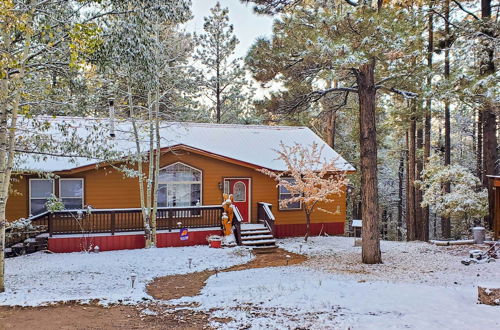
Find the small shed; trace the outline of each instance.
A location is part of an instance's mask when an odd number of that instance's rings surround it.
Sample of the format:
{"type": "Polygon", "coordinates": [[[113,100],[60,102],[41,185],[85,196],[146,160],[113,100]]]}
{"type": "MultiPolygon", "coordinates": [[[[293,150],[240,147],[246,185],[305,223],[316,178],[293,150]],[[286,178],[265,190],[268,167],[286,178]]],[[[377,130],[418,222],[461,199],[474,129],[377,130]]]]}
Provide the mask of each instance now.
{"type": "Polygon", "coordinates": [[[362,224],[362,220],[358,219],[353,219],[351,224],[353,236],[356,237],[361,237],[362,224]]]}
{"type": "Polygon", "coordinates": [[[492,189],[489,190],[491,194],[493,194],[494,203],[493,220],[494,239],[496,240],[500,239],[500,175],[493,175],[489,176],[490,182],[492,189]]]}

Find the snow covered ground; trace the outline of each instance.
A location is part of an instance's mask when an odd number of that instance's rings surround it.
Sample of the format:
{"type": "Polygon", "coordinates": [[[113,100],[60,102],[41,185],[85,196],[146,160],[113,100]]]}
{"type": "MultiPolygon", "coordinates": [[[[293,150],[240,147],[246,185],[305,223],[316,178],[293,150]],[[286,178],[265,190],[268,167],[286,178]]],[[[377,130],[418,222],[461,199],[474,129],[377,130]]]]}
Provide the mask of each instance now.
{"type": "Polygon", "coordinates": [[[32,306],[59,301],[100,299],[103,304],[116,302],[131,303],[151,298],[145,291],[146,284],[155,277],[168,275],[179,274],[217,268],[225,268],[237,264],[248,262],[250,258],[248,253],[242,253],[238,248],[228,249],[211,249],[205,246],[195,246],[191,247],[145,249],[114,251],[97,253],[81,253],[51,254],[37,253],[20,257],[6,259],[6,292],[0,294],[0,305],[13,305],[32,306]],[[131,284],[131,274],[137,274],[133,290],[131,284]],[[193,261],[189,269],[189,257],[193,261]]]}
{"type": "Polygon", "coordinates": [[[280,246],[293,252],[303,252],[312,258],[300,266],[254,269],[235,272],[220,273],[218,277],[212,276],[199,296],[190,298],[186,297],[172,302],[180,304],[198,303],[201,310],[210,311],[214,317],[234,319],[228,323],[213,323],[217,328],[286,329],[305,328],[324,329],[399,329],[403,328],[420,329],[467,329],[500,328],[500,308],[477,304],[477,284],[487,283],[500,288],[500,262],[466,267],[459,262],[470,247],[438,247],[425,243],[382,242],[384,265],[364,265],[360,263],[360,247],[353,247],[353,238],[335,237],[312,238],[307,244],[301,239],[288,239],[279,241],[280,246]]]}
{"type": "MultiPolygon", "coordinates": [[[[219,273],[209,278],[205,287],[198,296],[178,299],[158,304],[167,308],[195,308],[211,314],[214,327],[230,329],[240,328],[263,329],[402,329],[485,329],[500,328],[500,307],[477,304],[477,284],[500,288],[500,260],[495,263],[466,266],[459,263],[471,246],[440,247],[420,242],[381,242],[384,265],[364,265],[360,263],[361,248],[353,246],[353,239],[342,237],[313,237],[305,244],[302,238],[279,240],[279,246],[292,252],[307,254],[310,258],[300,265],[285,267],[272,267],[219,273]]],[[[121,302],[131,304],[151,299],[145,291],[146,284],[156,276],[179,274],[217,268],[221,269],[251,260],[249,254],[238,248],[218,249],[196,247],[131,250],[95,253],[45,254],[39,253],[7,260],[7,292],[0,294],[0,305],[36,305],[58,301],[99,299],[104,303],[121,302]],[[131,289],[131,276],[137,274],[135,288],[131,289]],[[192,258],[192,267],[188,265],[188,258],[192,258]]]]}
{"type": "Polygon", "coordinates": [[[302,238],[293,238],[280,240],[278,244],[283,248],[292,252],[306,254],[312,258],[304,264],[309,268],[346,276],[348,278],[359,280],[379,280],[447,286],[454,286],[458,285],[475,286],[479,284],[492,284],[500,286],[500,261],[483,264],[478,264],[467,266],[461,265],[461,260],[468,257],[468,251],[478,247],[464,246],[439,246],[422,242],[407,242],[381,241],[382,259],[384,264],[372,265],[361,264],[361,247],[354,247],[354,239],[347,237],[312,237],[306,244],[302,238]]]}
{"type": "Polygon", "coordinates": [[[224,273],[220,273],[218,277],[212,276],[198,297],[178,299],[175,303],[199,303],[202,310],[211,311],[213,316],[221,318],[235,318],[229,323],[214,323],[216,328],[237,329],[399,329],[405,328],[416,329],[491,329],[500,327],[500,312],[498,307],[481,305],[476,304],[477,290],[457,286],[449,288],[403,283],[393,283],[377,281],[359,282],[323,272],[312,270],[302,266],[266,268],[224,273]]]}

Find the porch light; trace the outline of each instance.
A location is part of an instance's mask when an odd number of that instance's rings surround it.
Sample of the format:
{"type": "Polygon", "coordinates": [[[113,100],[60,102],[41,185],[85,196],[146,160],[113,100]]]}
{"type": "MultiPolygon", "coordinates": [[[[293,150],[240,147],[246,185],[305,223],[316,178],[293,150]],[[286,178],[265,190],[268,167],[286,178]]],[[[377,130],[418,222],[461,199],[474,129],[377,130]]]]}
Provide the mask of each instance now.
{"type": "Polygon", "coordinates": [[[218,186],[219,190],[221,190],[222,192],[223,186],[221,182],[218,182],[218,186]]]}

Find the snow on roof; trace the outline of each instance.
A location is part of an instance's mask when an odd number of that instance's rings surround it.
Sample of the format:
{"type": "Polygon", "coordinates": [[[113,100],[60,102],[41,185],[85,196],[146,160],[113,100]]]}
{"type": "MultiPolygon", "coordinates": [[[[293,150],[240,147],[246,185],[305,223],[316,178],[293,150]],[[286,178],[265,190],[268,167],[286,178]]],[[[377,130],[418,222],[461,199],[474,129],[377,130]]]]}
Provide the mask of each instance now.
{"type": "MultiPolygon", "coordinates": [[[[277,159],[276,149],[280,149],[280,142],[290,147],[296,143],[306,146],[316,143],[323,148],[322,157],[329,161],[334,161],[339,170],[349,171],[356,170],[311,130],[306,127],[218,124],[167,122],[162,122],[160,132],[162,148],[183,145],[244,162],[260,167],[279,171],[286,170],[285,162],[277,159]]],[[[54,141],[64,141],[71,137],[81,144],[95,143],[101,148],[113,151],[122,156],[132,155],[137,151],[133,134],[133,127],[130,120],[115,120],[115,138],[109,136],[109,119],[95,118],[65,117],[50,118],[44,117],[46,130],[40,134],[54,141]],[[69,127],[71,132],[61,132],[62,127],[69,127]]],[[[16,171],[35,171],[54,172],[68,170],[101,162],[101,159],[94,158],[50,156],[41,158],[35,154],[18,154],[16,161],[16,171]]],[[[140,143],[143,150],[148,150],[147,122],[138,122],[141,139],[140,143]]],[[[22,118],[26,132],[35,131],[40,135],[36,128],[33,120],[22,118]]],[[[56,155],[71,153],[66,146],[65,152],[56,155]]]]}

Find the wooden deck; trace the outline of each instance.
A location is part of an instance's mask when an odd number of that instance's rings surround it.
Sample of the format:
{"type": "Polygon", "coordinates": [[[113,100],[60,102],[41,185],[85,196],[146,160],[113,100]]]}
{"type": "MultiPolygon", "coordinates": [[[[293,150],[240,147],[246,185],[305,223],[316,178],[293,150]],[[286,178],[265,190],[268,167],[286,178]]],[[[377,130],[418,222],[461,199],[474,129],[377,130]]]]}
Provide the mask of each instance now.
{"type": "MultiPolygon", "coordinates": [[[[45,226],[50,236],[61,234],[96,233],[109,233],[113,235],[118,232],[128,232],[144,230],[144,226],[142,214],[139,208],[133,209],[94,209],[90,211],[84,210],[68,210],[53,212],[46,212],[32,217],[31,220],[34,225],[38,225],[45,226]]],[[[170,230],[181,228],[200,228],[217,227],[221,226],[222,206],[212,205],[211,206],[177,207],[158,208],[157,215],[157,230],[170,230]]]]}

